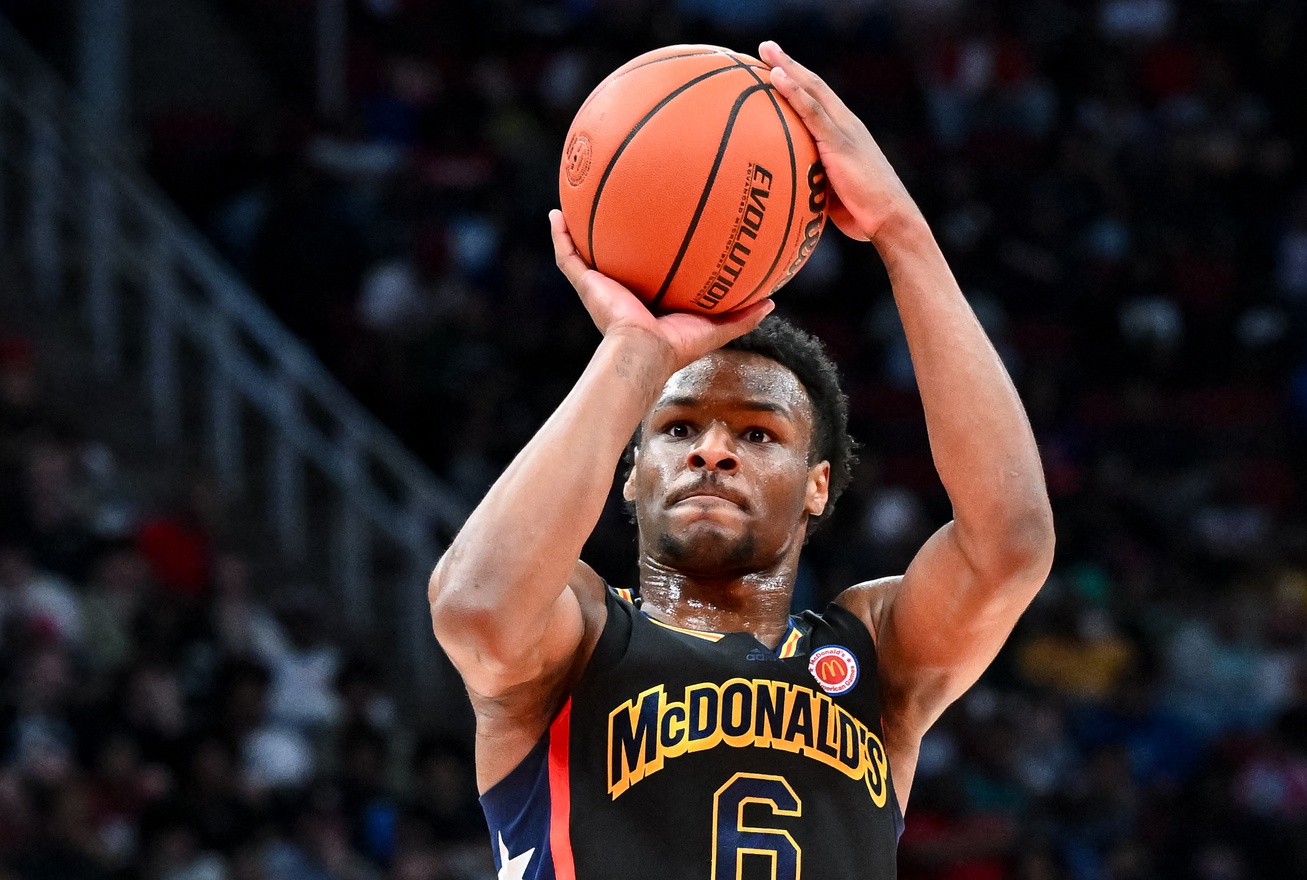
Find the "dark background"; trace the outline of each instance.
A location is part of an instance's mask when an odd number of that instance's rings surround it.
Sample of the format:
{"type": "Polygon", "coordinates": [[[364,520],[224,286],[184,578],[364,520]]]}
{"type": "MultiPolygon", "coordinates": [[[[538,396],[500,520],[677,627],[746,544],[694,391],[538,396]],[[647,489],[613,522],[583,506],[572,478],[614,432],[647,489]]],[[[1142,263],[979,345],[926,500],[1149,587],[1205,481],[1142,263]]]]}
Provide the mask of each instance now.
{"type": "MultiPolygon", "coordinates": [[[[1307,6],[1269,0],[925,1],[574,0],[562,3],[371,0],[349,4],[348,107],[331,119],[313,111],[313,4],[307,0],[215,0],[203,5],[238,44],[249,100],[196,102],[135,67],[132,145],[151,174],[333,371],[469,502],[474,501],[568,390],[599,338],[551,260],[545,212],[555,205],[559,154],[572,113],[602,76],[639,52],[674,42],[716,43],[751,53],[767,37],[821,73],[867,123],[929,218],[963,288],[1019,385],[1041,446],[1059,531],[1055,571],[994,666],[926,738],[900,853],[904,879],[1264,880],[1307,876],[1307,211],[1304,79],[1307,6]]],[[[222,539],[239,504],[214,504],[202,477],[176,485],[173,497],[105,528],[103,506],[82,504],[96,438],[70,434],[44,418],[39,393],[20,393],[34,357],[27,339],[3,340],[5,527],[0,559],[5,687],[0,713],[0,877],[493,877],[468,775],[466,741],[415,728],[391,694],[385,655],[353,644],[308,587],[261,581],[254,550],[222,539]]],[[[806,554],[796,606],[817,608],[847,584],[899,571],[950,511],[931,460],[904,340],[877,256],[829,227],[810,265],[777,297],[780,310],[822,336],[842,369],[861,451],[853,486],[806,554]]],[[[67,4],[9,0],[0,7],[58,67],[71,69],[67,4]]],[[[634,584],[633,532],[615,495],[585,555],[614,584],[634,584]]],[[[234,69],[191,67],[195,81],[236,83],[234,69]]]]}

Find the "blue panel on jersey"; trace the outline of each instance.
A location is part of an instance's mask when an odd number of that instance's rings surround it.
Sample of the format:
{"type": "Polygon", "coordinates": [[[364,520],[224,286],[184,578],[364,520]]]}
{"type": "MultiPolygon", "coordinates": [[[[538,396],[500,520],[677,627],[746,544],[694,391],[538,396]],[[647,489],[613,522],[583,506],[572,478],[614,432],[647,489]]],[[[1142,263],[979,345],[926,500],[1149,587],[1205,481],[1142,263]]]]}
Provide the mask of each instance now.
{"type": "Polygon", "coordinates": [[[551,805],[548,768],[549,736],[548,731],[528,755],[502,780],[481,796],[480,801],[488,822],[496,866],[499,870],[499,877],[511,880],[555,880],[550,840],[551,805]]]}

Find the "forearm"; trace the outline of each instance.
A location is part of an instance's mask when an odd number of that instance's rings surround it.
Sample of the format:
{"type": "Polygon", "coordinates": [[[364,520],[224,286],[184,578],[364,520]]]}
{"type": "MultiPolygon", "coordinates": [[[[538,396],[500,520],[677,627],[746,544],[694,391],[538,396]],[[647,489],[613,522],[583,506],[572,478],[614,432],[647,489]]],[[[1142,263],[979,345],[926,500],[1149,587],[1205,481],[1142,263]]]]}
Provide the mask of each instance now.
{"type": "Polygon", "coordinates": [[[1042,552],[1051,539],[1051,521],[1042,468],[1032,430],[1016,390],[1000,358],[962,294],[941,251],[922,216],[914,208],[884,225],[875,242],[885,263],[906,335],[922,400],[935,465],[953,506],[956,539],[974,567],[1019,565],[1023,554],[1042,552]]]}
{"type": "Polygon", "coordinates": [[[570,394],[503,473],[467,521],[436,568],[431,587],[433,614],[494,615],[504,630],[516,634],[540,619],[565,587],[577,563],[583,545],[598,520],[612,484],[613,473],[628,440],[658,394],[671,368],[668,354],[654,342],[628,334],[616,334],[603,340],[570,394]]]}

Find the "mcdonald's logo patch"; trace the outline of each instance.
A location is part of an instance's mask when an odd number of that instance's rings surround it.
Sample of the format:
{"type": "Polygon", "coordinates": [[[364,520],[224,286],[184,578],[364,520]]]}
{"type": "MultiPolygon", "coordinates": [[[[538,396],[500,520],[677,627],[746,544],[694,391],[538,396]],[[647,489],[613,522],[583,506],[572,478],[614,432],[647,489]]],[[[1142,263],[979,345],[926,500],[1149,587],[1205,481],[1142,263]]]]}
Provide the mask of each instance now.
{"type": "Polygon", "coordinates": [[[859,675],[858,663],[851,651],[839,645],[826,645],[811,653],[809,664],[809,671],[825,693],[834,696],[845,694],[856,685],[859,675]]]}

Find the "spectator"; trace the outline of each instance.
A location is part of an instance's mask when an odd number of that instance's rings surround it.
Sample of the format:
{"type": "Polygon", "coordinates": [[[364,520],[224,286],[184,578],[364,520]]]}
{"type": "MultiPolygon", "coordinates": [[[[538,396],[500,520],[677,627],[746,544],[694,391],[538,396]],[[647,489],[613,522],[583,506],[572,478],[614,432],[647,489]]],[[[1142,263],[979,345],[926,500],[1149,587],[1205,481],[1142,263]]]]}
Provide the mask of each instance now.
{"type": "Polygon", "coordinates": [[[262,639],[255,645],[255,653],[268,669],[271,687],[268,697],[269,718],[276,723],[308,735],[334,725],[338,717],[339,707],[333,686],[341,663],[339,648],[326,637],[323,611],[319,606],[320,600],[312,588],[302,587],[286,591],[277,617],[279,628],[265,628],[262,639]]]}
{"type": "Polygon", "coordinates": [[[0,632],[21,638],[55,642],[79,646],[83,635],[83,613],[81,599],[65,581],[49,573],[38,570],[26,546],[12,544],[8,546],[0,545],[0,632]]]}

